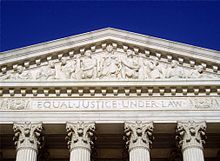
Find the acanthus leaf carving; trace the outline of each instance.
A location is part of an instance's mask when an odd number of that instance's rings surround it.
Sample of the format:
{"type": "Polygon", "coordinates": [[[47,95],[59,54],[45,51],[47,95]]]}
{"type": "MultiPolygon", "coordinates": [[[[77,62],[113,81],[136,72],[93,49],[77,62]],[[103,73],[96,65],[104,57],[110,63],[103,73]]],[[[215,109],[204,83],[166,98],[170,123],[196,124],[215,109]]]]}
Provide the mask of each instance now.
{"type": "Polygon", "coordinates": [[[125,122],[124,128],[125,136],[126,144],[129,150],[131,150],[134,148],[140,147],[150,149],[150,145],[151,145],[154,138],[153,135],[153,123],[151,122],[143,123],[139,121],[135,122],[125,122]]]}
{"type": "Polygon", "coordinates": [[[178,122],[177,127],[177,131],[176,129],[177,134],[176,138],[178,142],[178,146],[183,150],[190,147],[198,147],[202,149],[203,149],[203,145],[205,144],[206,134],[205,136],[206,128],[206,123],[204,122],[199,122],[190,121],[186,122],[178,122]]]}
{"type": "Polygon", "coordinates": [[[95,136],[94,138],[95,128],[95,123],[93,122],[88,123],[82,122],[73,123],[67,122],[66,126],[67,136],[66,138],[68,147],[71,151],[74,148],[80,147],[85,148],[89,150],[93,147],[94,141],[93,143],[95,136]]]}
{"type": "Polygon", "coordinates": [[[34,123],[26,122],[24,123],[14,123],[13,128],[15,134],[13,139],[17,148],[17,150],[23,148],[30,148],[35,150],[38,151],[39,147],[40,149],[44,138],[42,134],[43,129],[42,127],[42,123],[34,123]]]}

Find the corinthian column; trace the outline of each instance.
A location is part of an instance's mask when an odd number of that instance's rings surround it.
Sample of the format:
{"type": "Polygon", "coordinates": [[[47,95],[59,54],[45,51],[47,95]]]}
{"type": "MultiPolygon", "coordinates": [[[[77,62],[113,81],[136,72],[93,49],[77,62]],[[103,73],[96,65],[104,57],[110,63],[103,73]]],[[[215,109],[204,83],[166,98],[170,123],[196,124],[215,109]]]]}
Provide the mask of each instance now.
{"type": "Polygon", "coordinates": [[[70,161],[90,161],[91,151],[91,147],[93,144],[93,138],[95,130],[95,123],[86,123],[82,122],[74,123],[69,123],[69,121],[66,125],[67,135],[66,139],[68,140],[67,144],[70,151],[70,161]]]}
{"type": "Polygon", "coordinates": [[[126,139],[126,145],[128,146],[129,154],[129,161],[150,161],[150,144],[152,143],[153,135],[152,137],[153,128],[153,124],[152,122],[148,123],[136,122],[134,123],[126,122],[124,127],[125,131],[126,139]]]}
{"type": "Polygon", "coordinates": [[[179,122],[177,125],[177,139],[179,142],[179,146],[182,150],[183,157],[183,161],[204,161],[203,146],[205,138],[206,124],[205,122],[198,122],[190,121],[188,122],[179,122]]]}
{"type": "Polygon", "coordinates": [[[14,140],[17,147],[16,161],[37,161],[37,157],[38,149],[40,146],[40,141],[42,140],[41,133],[43,128],[42,127],[42,123],[34,123],[27,122],[23,123],[14,123],[13,129],[15,133],[14,140]]]}

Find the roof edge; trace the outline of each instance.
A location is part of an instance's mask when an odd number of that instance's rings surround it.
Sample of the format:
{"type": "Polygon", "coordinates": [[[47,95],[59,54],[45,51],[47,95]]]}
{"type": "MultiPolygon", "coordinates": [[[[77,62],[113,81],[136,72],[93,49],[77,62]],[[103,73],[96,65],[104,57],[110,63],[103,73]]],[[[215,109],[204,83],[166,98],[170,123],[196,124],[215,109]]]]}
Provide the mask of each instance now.
{"type": "Polygon", "coordinates": [[[196,55],[194,56],[202,58],[207,58],[213,62],[220,62],[220,51],[199,47],[191,45],[159,38],[147,35],[145,35],[115,28],[108,27],[76,35],[66,37],[54,40],[36,44],[28,46],[21,48],[10,50],[3,52],[1,52],[0,57],[0,62],[6,62],[11,60],[15,57],[24,57],[26,54],[29,57],[33,56],[40,52],[45,51],[43,52],[48,52],[52,49],[56,50],[61,49],[60,46],[70,47],[79,43],[77,42],[94,42],[99,40],[110,39],[117,41],[121,41],[127,43],[136,44],[141,46],[145,46],[144,45],[153,47],[154,46],[163,51],[172,52],[176,52],[181,53],[186,56],[191,56],[196,55]]]}
{"type": "Polygon", "coordinates": [[[115,28],[111,27],[105,27],[107,28],[103,28],[95,30],[94,30],[79,34],[69,36],[56,39],[55,40],[47,41],[35,44],[22,47],[14,49],[12,49],[1,52],[0,53],[3,54],[25,49],[40,46],[46,44],[48,44],[62,40],[77,37],[82,36],[88,34],[99,32],[108,31],[112,31],[128,33],[146,37],[151,38],[168,42],[173,43],[180,45],[191,47],[203,50],[206,50],[214,52],[219,52],[220,54],[220,51],[213,49],[206,48],[193,45],[185,43],[169,40],[163,38],[155,37],[157,36],[145,35],[140,33],[132,32],[134,31],[129,31],[122,29],[115,28]]]}

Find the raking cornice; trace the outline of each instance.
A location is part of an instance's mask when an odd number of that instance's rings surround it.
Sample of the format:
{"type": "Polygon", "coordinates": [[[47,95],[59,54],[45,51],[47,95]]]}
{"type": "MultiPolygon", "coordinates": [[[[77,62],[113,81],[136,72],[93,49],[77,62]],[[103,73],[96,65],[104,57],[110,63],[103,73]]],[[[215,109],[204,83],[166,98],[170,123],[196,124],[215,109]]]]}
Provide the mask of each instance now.
{"type": "Polygon", "coordinates": [[[0,65],[1,65],[17,61],[35,57],[46,55],[50,53],[59,52],[81,46],[89,44],[106,40],[110,40],[117,41],[129,44],[132,44],[148,48],[152,50],[158,50],[162,52],[174,53],[175,54],[196,59],[203,60],[215,63],[220,63],[220,52],[218,51],[197,47],[190,45],[179,43],[158,38],[155,37],[138,34],[131,32],[126,31],[112,28],[106,28],[102,29],[89,32],[73,36],[71,36],[52,41],[42,43],[26,47],[13,50],[5,51],[0,54],[0,65]]]}

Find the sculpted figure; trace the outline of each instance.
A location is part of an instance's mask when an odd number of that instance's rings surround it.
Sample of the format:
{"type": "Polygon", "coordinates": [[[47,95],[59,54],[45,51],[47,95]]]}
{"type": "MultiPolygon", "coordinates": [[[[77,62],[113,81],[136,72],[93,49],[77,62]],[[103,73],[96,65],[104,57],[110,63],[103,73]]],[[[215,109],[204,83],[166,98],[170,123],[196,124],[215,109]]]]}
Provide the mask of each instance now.
{"type": "Polygon", "coordinates": [[[140,55],[139,61],[140,69],[139,70],[139,74],[138,78],[144,80],[145,79],[149,79],[150,77],[150,71],[149,64],[150,64],[149,60],[144,57],[141,57],[140,55]]]}
{"type": "Polygon", "coordinates": [[[152,58],[154,59],[149,62],[149,67],[150,71],[149,76],[151,79],[158,79],[163,78],[165,77],[166,67],[166,66],[161,63],[160,65],[159,62],[155,59],[157,58],[152,58]]]}
{"type": "Polygon", "coordinates": [[[202,65],[199,65],[195,68],[197,69],[192,69],[188,71],[186,71],[186,78],[190,78],[194,79],[199,78],[208,78],[206,79],[211,78],[220,78],[220,75],[213,74],[209,73],[204,73],[204,70],[202,65]]]}
{"type": "Polygon", "coordinates": [[[6,74],[1,74],[0,76],[0,80],[5,80],[10,79],[10,74],[4,73],[6,74]]]}
{"type": "Polygon", "coordinates": [[[150,77],[153,79],[157,79],[160,78],[160,72],[157,67],[158,63],[159,62],[155,60],[151,60],[149,64],[149,67],[151,71],[150,73],[150,77]]]}
{"type": "Polygon", "coordinates": [[[197,69],[193,69],[189,72],[188,77],[189,78],[199,78],[203,76],[201,75],[203,71],[203,67],[200,65],[195,68],[197,69]]]}
{"type": "Polygon", "coordinates": [[[202,76],[203,71],[203,67],[200,65],[199,65],[195,68],[197,69],[192,69],[186,72],[188,73],[184,74],[186,75],[186,78],[195,78],[193,79],[197,78],[201,78],[203,75],[202,76]]]}
{"type": "Polygon", "coordinates": [[[76,63],[75,61],[71,61],[67,62],[67,58],[63,57],[61,60],[61,66],[62,78],[60,79],[66,78],[64,79],[68,79],[75,78],[74,73],[76,70],[76,63]]]}
{"type": "Polygon", "coordinates": [[[92,51],[88,50],[84,53],[84,55],[81,59],[81,78],[83,79],[87,79],[96,78],[97,75],[96,70],[96,64],[97,66],[96,60],[91,57],[91,52],[92,51]]]}
{"type": "Polygon", "coordinates": [[[101,76],[99,77],[106,78],[118,78],[120,73],[120,63],[118,58],[114,56],[107,56],[109,57],[104,57],[102,68],[101,72],[101,76]]]}
{"type": "Polygon", "coordinates": [[[113,47],[112,45],[108,45],[106,49],[107,51],[106,55],[103,58],[100,64],[101,67],[100,72],[100,77],[103,78],[118,78],[120,73],[121,65],[119,58],[116,56],[115,55],[113,51],[113,47]]]}
{"type": "Polygon", "coordinates": [[[20,66],[17,67],[17,72],[13,75],[11,75],[11,79],[18,80],[24,80],[31,79],[32,78],[31,74],[27,71],[24,71],[24,67],[20,66]]]}
{"type": "Polygon", "coordinates": [[[37,73],[36,78],[36,79],[47,80],[51,80],[55,79],[56,73],[55,65],[54,62],[49,62],[48,66],[46,66],[42,67],[40,71],[37,73]]]}
{"type": "Polygon", "coordinates": [[[130,50],[127,50],[127,58],[122,60],[123,67],[122,70],[122,78],[138,79],[136,78],[138,78],[138,74],[140,66],[139,67],[138,59],[134,56],[135,54],[132,50],[128,49],[130,50]]]}
{"type": "Polygon", "coordinates": [[[174,59],[171,63],[171,64],[167,69],[166,78],[175,78],[173,79],[178,78],[184,78],[185,75],[184,72],[183,68],[182,68],[178,66],[178,62],[175,60],[174,59]]]}
{"type": "Polygon", "coordinates": [[[81,77],[82,73],[81,75],[82,72],[80,68],[81,68],[81,61],[80,57],[81,59],[81,54],[78,54],[74,55],[72,59],[74,60],[72,60],[75,67],[75,71],[71,74],[71,79],[77,79],[77,80],[81,79],[81,77]]]}

